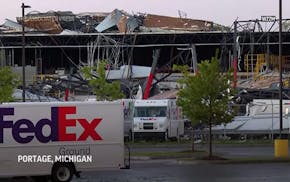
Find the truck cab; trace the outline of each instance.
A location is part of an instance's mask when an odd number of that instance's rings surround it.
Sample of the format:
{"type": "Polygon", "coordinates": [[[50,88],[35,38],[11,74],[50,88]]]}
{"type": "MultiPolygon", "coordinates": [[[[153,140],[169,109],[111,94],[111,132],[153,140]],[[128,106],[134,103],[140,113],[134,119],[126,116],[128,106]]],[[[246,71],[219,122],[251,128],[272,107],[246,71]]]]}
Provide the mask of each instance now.
{"type": "Polygon", "coordinates": [[[177,117],[180,108],[176,106],[176,100],[164,99],[166,100],[136,100],[134,104],[134,108],[133,127],[134,136],[141,138],[160,138],[164,140],[171,138],[176,138],[184,134],[184,122],[182,117],[177,117]]]}

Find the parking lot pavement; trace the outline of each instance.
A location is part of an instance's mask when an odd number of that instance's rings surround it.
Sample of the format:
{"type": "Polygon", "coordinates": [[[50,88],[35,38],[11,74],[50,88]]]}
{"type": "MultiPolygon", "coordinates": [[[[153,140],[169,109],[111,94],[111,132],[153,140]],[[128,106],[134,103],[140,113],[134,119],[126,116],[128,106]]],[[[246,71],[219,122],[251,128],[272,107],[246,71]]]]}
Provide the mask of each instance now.
{"type": "MultiPolygon", "coordinates": [[[[132,160],[131,169],[127,170],[106,171],[86,172],[82,173],[82,177],[78,179],[74,178],[73,182],[150,182],[154,181],[159,182],[191,182],[193,178],[196,181],[212,181],[212,179],[222,182],[239,181],[243,182],[254,181],[284,182],[289,181],[290,177],[290,165],[287,163],[251,164],[214,164],[206,162],[190,161],[182,161],[173,159],[159,160],[161,159],[153,160],[149,158],[137,159],[139,160],[132,160]]],[[[274,157],[274,146],[270,144],[271,145],[258,145],[254,146],[240,145],[214,145],[213,150],[216,153],[226,158],[260,157],[274,157]]],[[[133,151],[167,151],[182,151],[191,149],[191,143],[187,144],[175,145],[170,144],[170,146],[162,145],[133,146],[133,151]]],[[[0,182],[33,182],[30,178],[5,179],[3,177],[0,182]]],[[[196,150],[208,150],[208,144],[199,144],[194,146],[196,150]]]]}

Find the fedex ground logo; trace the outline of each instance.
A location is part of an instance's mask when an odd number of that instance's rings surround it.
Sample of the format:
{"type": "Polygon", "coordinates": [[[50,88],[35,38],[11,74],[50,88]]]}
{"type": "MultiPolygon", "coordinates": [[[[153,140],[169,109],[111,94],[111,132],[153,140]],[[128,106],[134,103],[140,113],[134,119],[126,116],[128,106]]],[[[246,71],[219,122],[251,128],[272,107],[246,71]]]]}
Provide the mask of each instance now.
{"type": "Polygon", "coordinates": [[[12,136],[15,141],[19,143],[28,143],[35,139],[42,143],[45,143],[57,141],[85,141],[90,137],[94,140],[102,140],[101,136],[95,131],[102,119],[100,118],[95,118],[89,121],[85,118],[81,118],[67,119],[67,115],[76,114],[76,106],[66,106],[64,107],[51,107],[51,118],[43,118],[37,121],[32,121],[27,118],[19,119],[15,121],[7,119],[5,119],[5,116],[11,116],[15,115],[14,108],[0,108],[0,143],[4,143],[4,137],[8,132],[12,132],[12,136]],[[70,128],[76,128],[78,123],[82,127],[80,136],[77,137],[76,133],[66,131],[70,128]],[[44,131],[49,127],[51,132],[48,134],[44,134],[44,131]]]}

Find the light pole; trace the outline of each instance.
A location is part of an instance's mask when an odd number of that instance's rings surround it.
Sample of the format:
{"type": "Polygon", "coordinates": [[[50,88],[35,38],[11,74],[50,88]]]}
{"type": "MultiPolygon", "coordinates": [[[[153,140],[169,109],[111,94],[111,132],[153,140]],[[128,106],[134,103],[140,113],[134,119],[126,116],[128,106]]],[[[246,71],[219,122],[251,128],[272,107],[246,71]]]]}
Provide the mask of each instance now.
{"type": "Polygon", "coordinates": [[[279,137],[280,139],[282,138],[283,122],[283,106],[282,99],[283,101],[282,91],[283,87],[282,76],[282,35],[281,37],[282,33],[282,0],[279,0],[279,102],[280,118],[279,117],[280,121],[279,137]]]}
{"type": "Polygon", "coordinates": [[[25,58],[25,27],[24,22],[25,12],[24,14],[25,8],[30,8],[30,6],[26,5],[25,6],[23,2],[21,7],[22,9],[22,99],[24,103],[25,101],[25,84],[26,86],[25,79],[25,65],[26,67],[25,58]]]}
{"type": "Polygon", "coordinates": [[[233,46],[234,44],[233,51],[233,88],[236,88],[237,84],[237,23],[239,22],[235,21],[234,24],[234,42],[233,46]]]}

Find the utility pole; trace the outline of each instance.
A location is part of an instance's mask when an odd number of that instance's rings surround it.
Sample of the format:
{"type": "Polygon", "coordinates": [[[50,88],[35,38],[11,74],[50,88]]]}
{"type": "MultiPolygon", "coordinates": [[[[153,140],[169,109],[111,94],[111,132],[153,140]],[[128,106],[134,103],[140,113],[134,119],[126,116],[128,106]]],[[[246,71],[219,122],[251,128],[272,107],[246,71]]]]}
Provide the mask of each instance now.
{"type": "Polygon", "coordinates": [[[279,82],[279,99],[280,113],[279,111],[280,117],[280,124],[279,135],[280,139],[282,138],[283,122],[283,104],[282,100],[283,100],[282,92],[283,88],[282,73],[282,0],[279,0],[279,82]]]}
{"type": "Polygon", "coordinates": [[[25,58],[25,27],[24,22],[25,12],[25,8],[30,8],[30,6],[26,5],[25,6],[23,2],[21,7],[22,9],[22,99],[24,103],[25,101],[25,85],[26,87],[25,78],[25,65],[26,67],[25,58]]]}
{"type": "Polygon", "coordinates": [[[234,38],[233,47],[234,45],[233,50],[233,72],[234,70],[233,75],[233,88],[236,88],[237,84],[237,42],[238,44],[237,39],[237,23],[239,22],[235,21],[234,24],[234,38]]]}

